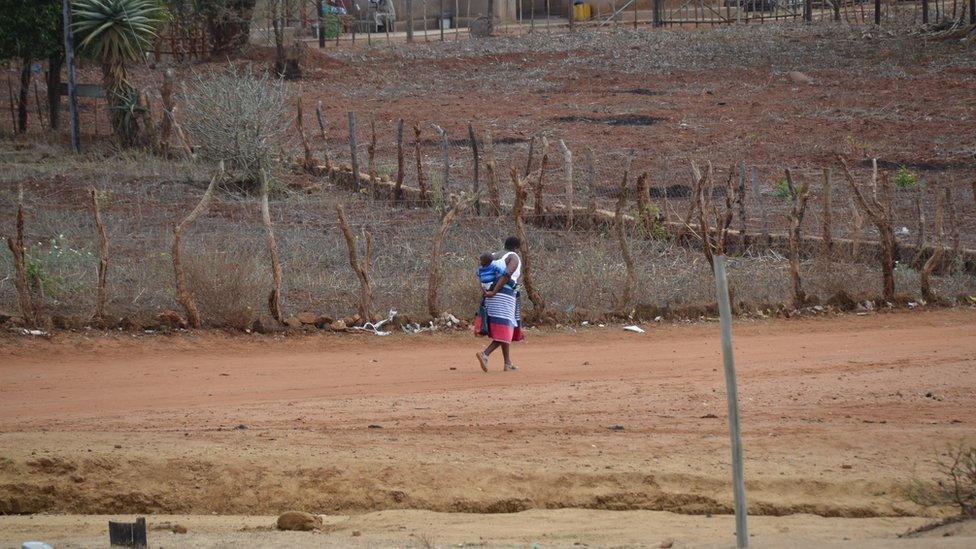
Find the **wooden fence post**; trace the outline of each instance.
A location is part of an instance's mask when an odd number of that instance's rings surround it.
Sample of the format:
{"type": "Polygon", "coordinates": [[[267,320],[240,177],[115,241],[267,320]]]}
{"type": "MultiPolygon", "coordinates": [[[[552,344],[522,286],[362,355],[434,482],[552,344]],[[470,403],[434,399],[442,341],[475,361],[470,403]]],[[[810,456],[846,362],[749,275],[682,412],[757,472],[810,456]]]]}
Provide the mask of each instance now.
{"type": "Polygon", "coordinates": [[[14,281],[18,296],[19,307],[24,320],[28,325],[33,326],[37,324],[37,312],[34,307],[30,292],[30,287],[27,274],[26,263],[25,228],[22,185],[18,187],[18,202],[16,218],[16,227],[14,236],[7,236],[6,241],[11,253],[15,269],[15,276],[14,281]]]}
{"type": "Polygon", "coordinates": [[[616,313],[621,317],[625,317],[637,285],[636,267],[627,241],[623,218],[623,210],[626,204],[628,192],[627,183],[632,160],[629,156],[626,161],[624,172],[618,192],[614,218],[614,229],[626,268],[626,281],[619,300],[616,306],[616,313]]]}
{"type": "Polygon", "coordinates": [[[185,275],[183,270],[180,244],[183,232],[203,213],[208,209],[216,185],[224,170],[223,162],[221,162],[218,173],[214,175],[204,194],[196,206],[187,217],[174,227],[174,231],[171,252],[175,281],[176,297],[186,312],[188,325],[192,328],[201,328],[201,318],[195,301],[193,292],[187,289],[185,281],[185,275]]]}
{"type": "Polygon", "coordinates": [[[97,273],[98,274],[96,306],[92,317],[94,321],[101,322],[104,318],[104,313],[107,300],[107,273],[109,261],[107,234],[102,220],[99,202],[98,190],[93,187],[90,190],[93,216],[98,237],[99,247],[99,261],[97,273]]]}
{"type": "Polygon", "coordinates": [[[353,180],[357,191],[361,191],[361,186],[357,154],[357,142],[356,119],[356,114],[352,111],[348,111],[349,133],[349,140],[351,155],[351,164],[353,175],[353,180]]]}
{"type": "Polygon", "coordinates": [[[935,232],[935,241],[932,254],[925,263],[921,271],[920,278],[920,288],[922,296],[927,302],[934,303],[938,301],[938,296],[931,290],[930,279],[931,274],[935,268],[941,261],[945,250],[943,216],[944,205],[943,200],[943,190],[938,187],[936,191],[935,232]]]}
{"type": "Polygon", "coordinates": [[[372,234],[367,231],[363,231],[365,243],[364,254],[364,259],[359,260],[355,239],[348,224],[342,204],[337,202],[336,208],[339,224],[347,246],[349,261],[360,282],[361,290],[358,311],[360,317],[363,322],[372,322],[372,302],[373,296],[371,282],[369,276],[369,270],[372,252],[372,234]]]}
{"type": "Polygon", "coordinates": [[[823,173],[824,181],[821,199],[822,217],[822,252],[825,257],[829,258],[832,253],[832,223],[831,200],[832,189],[831,180],[831,172],[830,168],[824,168],[823,173]]]}
{"type": "Polygon", "coordinates": [[[497,176],[493,142],[490,130],[486,129],[485,132],[484,143],[486,176],[488,188],[488,196],[491,214],[498,217],[501,213],[501,204],[497,180],[497,176]]]}
{"type": "Polygon", "coordinates": [[[323,148],[326,170],[330,173],[335,169],[329,153],[326,128],[324,117],[322,110],[322,102],[318,101],[316,108],[316,117],[320,130],[320,134],[323,144],[323,148]]]}
{"type": "Polygon", "coordinates": [[[563,153],[564,161],[564,166],[566,197],[566,230],[572,230],[574,222],[574,193],[573,170],[573,163],[572,154],[570,150],[562,139],[559,139],[559,147],[563,153]]]}
{"type": "Polygon", "coordinates": [[[423,166],[421,144],[421,131],[418,125],[413,126],[415,136],[415,140],[414,144],[418,183],[421,204],[426,207],[429,203],[428,190],[426,180],[423,171],[423,166]]]}
{"type": "MultiPolygon", "coordinates": [[[[413,43],[414,39],[414,27],[413,8],[413,4],[412,0],[406,0],[407,22],[407,28],[406,33],[407,43],[413,43]]],[[[424,15],[426,16],[426,12],[424,15]]]]}
{"type": "Polygon", "coordinates": [[[281,300],[282,273],[277,246],[270,214],[269,201],[270,185],[264,168],[259,168],[259,175],[261,182],[261,209],[262,219],[266,229],[266,236],[271,262],[273,287],[268,300],[269,311],[273,318],[279,322],[284,322],[284,315],[282,311],[281,300]]]}
{"type": "Polygon", "coordinates": [[[403,147],[403,141],[404,119],[399,117],[397,124],[396,136],[397,150],[397,172],[394,195],[394,199],[397,204],[402,203],[402,186],[405,174],[405,167],[403,147]]]}
{"type": "Polygon", "coordinates": [[[794,185],[790,169],[785,169],[785,175],[788,187],[791,206],[789,217],[790,223],[789,231],[790,265],[794,307],[799,308],[803,307],[807,301],[807,297],[802,288],[800,272],[800,251],[802,223],[809,193],[809,185],[805,182],[798,187],[794,185]]]}

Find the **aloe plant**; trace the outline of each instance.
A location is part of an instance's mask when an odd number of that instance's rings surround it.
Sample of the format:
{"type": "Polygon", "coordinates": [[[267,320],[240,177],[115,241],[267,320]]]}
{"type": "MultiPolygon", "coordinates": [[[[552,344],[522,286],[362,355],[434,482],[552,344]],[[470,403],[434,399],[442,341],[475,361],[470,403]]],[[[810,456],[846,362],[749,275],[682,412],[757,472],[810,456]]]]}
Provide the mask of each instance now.
{"type": "Polygon", "coordinates": [[[144,52],[151,49],[160,27],[169,17],[168,11],[159,0],[73,0],[72,5],[72,27],[80,52],[102,64],[103,83],[111,110],[112,130],[124,145],[132,145],[138,136],[136,109],[138,109],[137,92],[129,81],[127,64],[140,59],[144,52]]]}

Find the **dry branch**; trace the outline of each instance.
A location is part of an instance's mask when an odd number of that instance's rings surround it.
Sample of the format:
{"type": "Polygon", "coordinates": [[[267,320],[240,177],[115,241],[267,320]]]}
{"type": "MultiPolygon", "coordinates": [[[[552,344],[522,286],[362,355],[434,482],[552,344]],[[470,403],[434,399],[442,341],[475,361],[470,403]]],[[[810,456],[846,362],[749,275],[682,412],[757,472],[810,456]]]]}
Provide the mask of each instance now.
{"type": "Polygon", "coordinates": [[[628,157],[618,193],[614,219],[614,228],[626,269],[626,281],[615,309],[619,316],[627,316],[627,311],[635,291],[637,282],[636,267],[626,236],[623,218],[623,212],[627,199],[627,185],[632,158],[628,157]]]}
{"type": "Polygon", "coordinates": [[[488,187],[488,196],[490,208],[490,214],[498,217],[501,213],[501,202],[499,190],[497,182],[496,165],[493,142],[490,130],[485,129],[484,141],[486,180],[488,187]]]}
{"type": "MultiPolygon", "coordinates": [[[[940,298],[931,290],[930,279],[933,270],[941,263],[945,250],[943,216],[944,206],[942,189],[937,189],[936,195],[935,216],[935,241],[932,254],[925,263],[921,271],[920,278],[920,288],[923,299],[929,302],[938,302],[940,298]]],[[[946,192],[946,198],[950,197],[946,192]]]]}
{"type": "Polygon", "coordinates": [[[342,204],[335,204],[340,227],[347,245],[349,261],[360,282],[360,298],[358,308],[358,314],[363,321],[368,322],[372,320],[372,304],[373,296],[371,282],[369,276],[370,259],[372,254],[372,234],[364,229],[363,233],[365,242],[364,259],[360,260],[358,256],[356,242],[348,223],[342,204]]]}
{"type": "Polygon", "coordinates": [[[97,231],[99,246],[99,256],[96,306],[91,319],[100,322],[104,319],[104,315],[107,299],[107,272],[109,263],[108,244],[106,230],[101,215],[98,192],[94,187],[90,189],[90,194],[93,216],[97,231]]]}
{"type": "Polygon", "coordinates": [[[528,155],[526,167],[525,172],[525,177],[528,177],[531,172],[533,161],[535,141],[536,137],[533,135],[530,139],[528,150],[528,155]]]}
{"type": "Polygon", "coordinates": [[[790,227],[788,235],[789,240],[791,281],[795,307],[799,308],[807,304],[807,297],[802,288],[800,269],[800,250],[802,222],[806,207],[809,194],[809,185],[805,182],[798,187],[794,184],[791,171],[786,168],[785,175],[788,187],[791,207],[789,214],[790,227]]]}
{"type": "Polygon", "coordinates": [[[538,315],[544,314],[546,309],[545,302],[534,286],[531,276],[531,268],[530,249],[526,235],[523,214],[524,204],[527,195],[524,181],[518,177],[517,170],[514,166],[510,172],[515,194],[513,213],[516,235],[521,242],[521,254],[522,270],[521,281],[538,315]]]}
{"type": "Polygon", "coordinates": [[[925,184],[924,180],[919,181],[914,194],[914,210],[916,221],[917,232],[915,246],[916,252],[911,261],[911,265],[914,269],[918,266],[924,253],[923,249],[925,241],[925,227],[926,221],[923,204],[925,184]]]}
{"type": "MultiPolygon", "coordinates": [[[[707,174],[704,176],[694,163],[692,163],[693,186],[689,201],[688,209],[684,216],[679,215],[675,212],[681,222],[681,226],[674,237],[674,243],[680,243],[683,237],[689,232],[695,236],[698,237],[691,228],[691,223],[692,219],[702,202],[701,196],[703,192],[703,188],[707,174]]],[[[703,211],[698,213],[703,215],[703,211]]],[[[698,238],[704,238],[704,235],[698,238]]]]}
{"type": "Polygon", "coordinates": [[[425,206],[429,204],[429,200],[427,184],[423,171],[423,161],[421,146],[421,131],[418,125],[414,125],[413,127],[415,135],[415,155],[419,190],[421,203],[425,206]]]}
{"type": "Polygon", "coordinates": [[[746,164],[742,162],[739,169],[737,190],[738,198],[740,225],[741,244],[743,252],[749,248],[748,224],[748,220],[746,208],[746,164]]]}
{"type": "Polygon", "coordinates": [[[11,252],[15,269],[15,276],[14,281],[18,296],[19,307],[25,323],[36,326],[37,320],[37,312],[34,307],[30,292],[30,288],[27,273],[26,264],[25,229],[23,199],[23,190],[21,186],[18,190],[18,199],[15,235],[6,239],[8,247],[11,252]]]}
{"type": "MultiPolygon", "coordinates": [[[[841,163],[857,204],[875,225],[879,233],[880,243],[882,250],[881,268],[883,277],[884,295],[885,300],[893,301],[895,292],[894,267],[895,242],[891,222],[891,184],[889,178],[885,177],[881,178],[883,203],[875,197],[869,202],[861,191],[849,169],[845,160],[840,158],[841,163]]],[[[873,179],[871,184],[876,185],[877,181],[873,179]]]]}
{"type": "Polygon", "coordinates": [[[279,322],[284,322],[284,315],[282,311],[281,302],[282,273],[276,241],[271,220],[269,204],[269,195],[270,191],[268,178],[264,168],[259,168],[259,175],[261,182],[261,205],[262,219],[266,229],[268,246],[271,262],[273,283],[273,287],[268,300],[269,310],[272,317],[279,322]]]}
{"type": "Polygon", "coordinates": [[[564,161],[564,168],[566,199],[566,230],[572,230],[574,223],[574,190],[572,153],[563,140],[559,139],[559,147],[563,155],[564,161]]]}
{"type": "Polygon", "coordinates": [[[428,295],[427,302],[429,315],[435,319],[440,316],[441,312],[437,304],[438,300],[438,290],[441,280],[440,268],[443,243],[447,233],[456,216],[477,199],[474,197],[461,199],[453,196],[451,208],[444,214],[439,228],[433,241],[430,263],[430,268],[428,280],[428,295]]]}
{"type": "Polygon", "coordinates": [[[185,279],[180,248],[182,234],[200,215],[208,209],[216,185],[224,170],[223,162],[221,162],[217,173],[213,177],[200,201],[187,217],[174,227],[174,233],[171,251],[173,264],[177,299],[183,307],[187,316],[188,325],[193,328],[199,328],[201,324],[201,318],[192,292],[187,289],[185,279]]]}
{"type": "Polygon", "coordinates": [[[648,172],[643,172],[638,177],[636,185],[637,188],[636,197],[638,209],[638,218],[640,227],[647,235],[652,236],[653,230],[656,220],[653,214],[653,209],[650,197],[650,177],[648,172]]]}
{"type": "Polygon", "coordinates": [[[595,216],[597,208],[597,203],[595,194],[596,172],[596,164],[593,149],[588,146],[584,151],[584,158],[587,170],[586,171],[585,189],[587,192],[588,201],[587,202],[587,214],[586,218],[589,226],[595,225],[595,216]]]}

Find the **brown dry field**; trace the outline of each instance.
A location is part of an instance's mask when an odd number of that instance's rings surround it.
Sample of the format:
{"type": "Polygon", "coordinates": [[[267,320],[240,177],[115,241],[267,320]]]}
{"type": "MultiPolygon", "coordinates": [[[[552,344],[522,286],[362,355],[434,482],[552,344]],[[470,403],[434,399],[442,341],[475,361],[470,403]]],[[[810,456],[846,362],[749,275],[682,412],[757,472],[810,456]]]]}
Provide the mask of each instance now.
{"type": "MultiPolygon", "coordinates": [[[[672,537],[682,546],[732,543],[732,525],[726,409],[717,323],[648,324],[645,336],[624,332],[617,326],[572,330],[530,330],[528,341],[515,349],[519,373],[480,372],[471,354],[482,344],[465,333],[389,337],[320,335],[299,337],[231,336],[213,332],[167,336],[62,334],[49,341],[5,336],[0,353],[0,509],[3,514],[168,514],[150,521],[190,521],[194,544],[406,545],[445,544],[647,545],[672,537]],[[269,532],[270,516],[292,508],[329,515],[327,531],[307,538],[269,532]],[[220,521],[194,515],[230,515],[220,521]]],[[[919,508],[905,498],[911,479],[931,479],[934,458],[951,443],[976,440],[972,412],[976,403],[976,309],[958,309],[737,322],[735,330],[749,506],[759,547],[813,540],[813,544],[888,538],[924,524],[945,510],[919,508]]],[[[24,541],[33,533],[84,546],[98,542],[101,518],[39,516],[0,518],[0,544],[24,541]]],[[[167,532],[157,532],[158,543],[181,544],[167,532]]],[[[962,547],[973,538],[956,538],[943,547],[962,547]]]]}

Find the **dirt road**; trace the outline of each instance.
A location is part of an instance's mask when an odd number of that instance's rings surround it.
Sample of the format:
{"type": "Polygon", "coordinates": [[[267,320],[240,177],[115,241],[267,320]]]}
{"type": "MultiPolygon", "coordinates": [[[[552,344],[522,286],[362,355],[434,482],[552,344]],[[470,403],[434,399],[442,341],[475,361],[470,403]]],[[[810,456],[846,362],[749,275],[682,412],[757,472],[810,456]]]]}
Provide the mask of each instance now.
{"type": "MultiPolygon", "coordinates": [[[[731,512],[726,412],[717,323],[649,326],[645,336],[621,331],[619,327],[529,332],[529,340],[514,351],[522,370],[504,374],[498,361],[487,375],[479,371],[472,355],[481,343],[466,334],[277,338],[214,335],[164,336],[58,336],[54,341],[5,339],[0,354],[0,513],[146,513],[271,515],[291,508],[338,515],[399,508],[487,513],[540,509],[647,510],[705,514],[731,512]]],[[[907,501],[902,491],[912,477],[929,478],[933,458],[949,443],[976,440],[976,310],[958,309],[794,320],[741,321],[735,327],[750,512],[755,515],[815,514],[827,517],[888,517],[901,528],[917,524],[923,511],[907,501]]]]}

